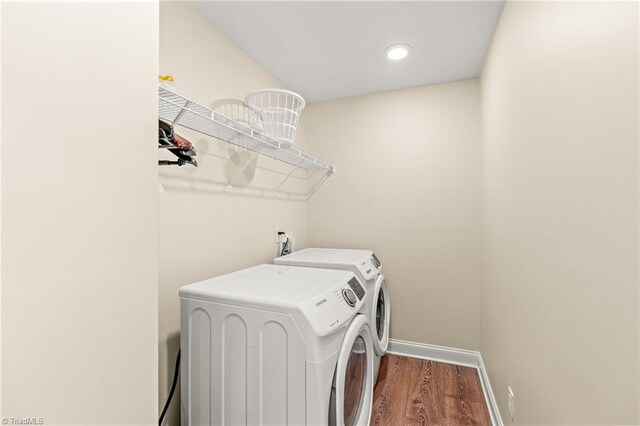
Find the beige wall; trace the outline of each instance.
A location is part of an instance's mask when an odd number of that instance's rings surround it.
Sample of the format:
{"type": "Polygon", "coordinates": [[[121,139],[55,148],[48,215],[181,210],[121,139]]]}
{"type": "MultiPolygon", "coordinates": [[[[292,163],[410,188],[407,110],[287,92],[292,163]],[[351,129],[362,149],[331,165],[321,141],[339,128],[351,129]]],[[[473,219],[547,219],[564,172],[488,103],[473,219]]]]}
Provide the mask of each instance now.
{"type": "MultiPolygon", "coordinates": [[[[238,181],[230,193],[226,183],[237,166],[229,161],[229,145],[180,130],[197,145],[200,168],[162,168],[159,173],[165,192],[157,196],[156,147],[141,142],[156,138],[157,4],[5,4],[2,8],[2,203],[1,207],[2,249],[2,416],[43,416],[47,424],[155,424],[159,405],[156,393],[159,355],[160,403],[165,400],[179,338],[178,287],[200,279],[271,260],[275,254],[274,227],[294,231],[300,246],[372,248],[381,255],[393,294],[392,338],[482,350],[505,421],[507,385],[515,389],[517,424],[639,423],[639,416],[638,167],[638,3],[519,3],[507,3],[482,75],[480,103],[478,81],[472,80],[309,105],[296,144],[336,164],[338,170],[308,202],[298,196],[308,185],[297,172],[276,198],[272,190],[291,168],[261,156],[248,186],[238,181]],[[116,125],[119,137],[95,129],[116,125]]],[[[167,2],[160,6],[160,73],[174,75],[177,90],[206,105],[219,98],[242,98],[249,90],[282,85],[186,4],[167,2]]],[[[169,413],[175,425],[178,411],[169,413]]]]}
{"type": "Polygon", "coordinates": [[[481,348],[503,416],[508,423],[506,401],[508,384],[515,390],[516,424],[639,424],[639,395],[638,192],[639,117],[638,98],[638,3],[558,2],[508,2],[504,9],[482,75],[483,149],[483,278],[481,290],[481,348]]]}
{"type": "MultiPolygon", "coordinates": [[[[227,179],[235,168],[229,160],[229,144],[201,136],[189,131],[179,130],[194,143],[198,151],[199,168],[160,168],[160,178],[166,192],[159,196],[160,212],[160,303],[159,310],[160,404],[164,403],[173,373],[174,358],[179,342],[179,287],[195,281],[261,263],[269,263],[276,256],[275,231],[276,226],[294,232],[299,246],[305,245],[307,208],[305,199],[287,200],[288,195],[305,192],[306,184],[299,172],[283,187],[277,200],[272,191],[292,168],[262,156],[258,159],[258,167],[248,186],[235,185],[232,192],[227,191],[227,179]]],[[[175,86],[181,93],[207,106],[221,98],[243,98],[248,91],[268,87],[281,87],[280,83],[194,10],[191,5],[164,1],[160,7],[160,72],[175,76],[175,86]]],[[[169,415],[175,425],[178,414],[175,402],[169,415]]],[[[304,137],[299,136],[295,145],[304,146],[304,137]]]]}
{"type": "Polygon", "coordinates": [[[391,338],[470,349],[479,349],[479,316],[480,142],[479,96],[477,79],[384,93],[314,104],[309,107],[305,119],[310,151],[335,162],[338,170],[309,201],[309,246],[370,248],[380,255],[390,286],[392,305],[391,338]]]}
{"type": "Polygon", "coordinates": [[[156,138],[157,4],[86,4],[4,3],[2,13],[2,315],[2,417],[42,417],[46,424],[154,424],[157,420],[157,169],[154,163],[157,148],[151,142],[156,138]]]}

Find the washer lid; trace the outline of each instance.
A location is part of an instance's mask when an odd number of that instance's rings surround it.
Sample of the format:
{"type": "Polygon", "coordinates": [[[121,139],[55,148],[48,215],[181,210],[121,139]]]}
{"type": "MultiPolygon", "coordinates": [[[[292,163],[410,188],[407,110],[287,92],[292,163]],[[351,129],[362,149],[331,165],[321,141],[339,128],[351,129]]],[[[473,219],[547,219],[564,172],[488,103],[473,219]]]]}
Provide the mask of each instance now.
{"type": "Polygon", "coordinates": [[[281,257],[275,260],[281,259],[289,261],[306,262],[314,262],[323,263],[321,262],[352,264],[362,260],[367,259],[372,257],[373,251],[369,250],[349,249],[312,248],[308,248],[294,252],[286,256],[281,257]]]}
{"type": "Polygon", "coordinates": [[[244,305],[254,305],[292,308],[310,300],[336,287],[345,286],[354,277],[353,273],[345,271],[310,268],[293,267],[264,264],[242,270],[181,287],[179,293],[179,297],[211,301],[226,301],[239,302],[244,305]]]}
{"type": "Polygon", "coordinates": [[[261,265],[186,286],[180,288],[180,297],[238,306],[242,306],[275,312],[301,313],[318,336],[326,336],[344,327],[361,311],[366,299],[366,289],[362,288],[352,272],[346,271],[272,265],[261,265]]]}
{"type": "Polygon", "coordinates": [[[274,259],[275,264],[284,265],[340,269],[349,269],[359,274],[361,278],[367,281],[374,279],[380,272],[382,268],[378,259],[371,250],[339,249],[313,248],[308,248],[274,259]]]}

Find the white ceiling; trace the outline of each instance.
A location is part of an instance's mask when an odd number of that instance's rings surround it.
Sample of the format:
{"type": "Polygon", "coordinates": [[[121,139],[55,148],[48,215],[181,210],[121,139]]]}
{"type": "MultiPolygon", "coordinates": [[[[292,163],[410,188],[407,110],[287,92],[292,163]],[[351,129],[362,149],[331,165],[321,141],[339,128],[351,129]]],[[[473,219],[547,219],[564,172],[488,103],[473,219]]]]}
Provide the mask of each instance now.
{"type": "Polygon", "coordinates": [[[472,78],[478,76],[503,5],[503,1],[437,2],[194,2],[195,7],[218,28],[281,81],[288,89],[298,92],[309,102],[341,98],[376,92],[472,78]],[[383,52],[393,43],[405,43],[412,46],[411,56],[400,62],[390,62],[383,52]]]}

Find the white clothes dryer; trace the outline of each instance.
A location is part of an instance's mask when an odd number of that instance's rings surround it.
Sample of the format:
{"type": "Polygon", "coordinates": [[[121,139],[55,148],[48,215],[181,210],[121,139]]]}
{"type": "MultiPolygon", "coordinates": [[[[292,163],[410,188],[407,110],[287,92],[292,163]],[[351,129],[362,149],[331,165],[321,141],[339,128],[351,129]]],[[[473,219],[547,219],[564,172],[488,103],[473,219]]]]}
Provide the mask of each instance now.
{"type": "Polygon", "coordinates": [[[335,425],[339,426],[368,425],[370,420],[374,387],[373,370],[374,356],[369,320],[359,312],[366,300],[366,291],[351,272],[322,269],[266,265],[255,267],[181,287],[181,340],[182,362],[181,369],[183,425],[225,425],[248,424],[279,425],[335,425]]]}
{"type": "Polygon", "coordinates": [[[334,249],[318,248],[308,248],[274,259],[274,264],[344,270],[353,272],[367,290],[367,300],[365,312],[370,322],[373,336],[373,345],[376,356],[374,364],[374,375],[377,380],[381,356],[385,354],[388,347],[391,308],[388,288],[382,270],[382,264],[372,250],[334,249]]]}

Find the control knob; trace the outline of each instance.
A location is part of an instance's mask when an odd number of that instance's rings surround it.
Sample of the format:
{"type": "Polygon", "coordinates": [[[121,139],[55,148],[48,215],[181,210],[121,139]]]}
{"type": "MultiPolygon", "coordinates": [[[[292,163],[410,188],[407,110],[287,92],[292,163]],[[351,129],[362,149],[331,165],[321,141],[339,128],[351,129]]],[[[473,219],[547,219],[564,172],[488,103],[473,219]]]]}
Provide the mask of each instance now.
{"type": "Polygon", "coordinates": [[[349,306],[354,307],[357,302],[357,298],[355,294],[352,289],[346,288],[341,292],[345,301],[349,306]]]}

